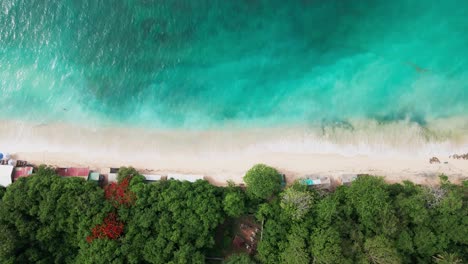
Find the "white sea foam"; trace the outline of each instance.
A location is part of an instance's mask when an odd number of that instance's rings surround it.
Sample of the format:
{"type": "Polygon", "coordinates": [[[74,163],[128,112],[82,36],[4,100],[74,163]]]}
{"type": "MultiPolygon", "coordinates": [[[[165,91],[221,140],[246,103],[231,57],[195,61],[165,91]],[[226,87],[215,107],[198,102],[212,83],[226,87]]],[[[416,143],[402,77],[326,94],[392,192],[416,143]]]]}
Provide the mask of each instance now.
{"type": "Polygon", "coordinates": [[[221,152],[236,155],[240,153],[266,153],[270,152],[300,154],[337,154],[345,156],[363,155],[385,157],[393,156],[408,157],[426,157],[432,155],[448,155],[468,152],[468,117],[458,117],[457,118],[433,120],[424,127],[408,121],[381,123],[371,120],[353,120],[345,126],[341,124],[331,124],[320,127],[295,127],[251,128],[227,127],[223,129],[194,131],[184,130],[165,130],[119,127],[102,127],[61,124],[44,124],[40,125],[18,121],[0,121],[0,134],[3,144],[2,148],[12,152],[19,151],[80,152],[78,153],[97,152],[104,153],[109,152],[136,151],[152,153],[152,155],[162,155],[179,151],[192,155],[215,153],[221,152]]]}

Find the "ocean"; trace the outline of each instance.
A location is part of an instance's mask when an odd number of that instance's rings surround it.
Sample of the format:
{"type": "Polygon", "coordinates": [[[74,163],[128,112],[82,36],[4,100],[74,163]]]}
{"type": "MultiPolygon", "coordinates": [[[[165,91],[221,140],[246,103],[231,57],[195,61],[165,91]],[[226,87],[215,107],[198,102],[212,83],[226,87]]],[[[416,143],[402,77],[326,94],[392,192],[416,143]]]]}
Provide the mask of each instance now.
{"type": "MultiPolygon", "coordinates": [[[[352,131],[359,124],[385,125],[402,122],[423,128],[432,120],[458,118],[455,128],[468,128],[468,1],[405,0],[397,1],[353,1],[331,0],[324,1],[228,0],[201,0],[193,1],[169,0],[1,0],[0,7],[0,102],[2,119],[27,121],[36,124],[69,123],[93,127],[112,126],[154,129],[197,130],[294,126],[311,127],[338,127],[352,131]]],[[[453,131],[448,122],[444,132],[449,137],[453,131]]]]}

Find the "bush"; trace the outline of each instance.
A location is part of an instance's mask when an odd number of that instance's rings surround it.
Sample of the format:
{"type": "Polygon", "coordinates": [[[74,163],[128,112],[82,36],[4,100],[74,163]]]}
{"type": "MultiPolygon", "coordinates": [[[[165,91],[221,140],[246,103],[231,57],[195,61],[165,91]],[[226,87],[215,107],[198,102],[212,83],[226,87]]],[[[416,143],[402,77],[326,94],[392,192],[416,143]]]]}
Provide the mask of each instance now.
{"type": "Polygon", "coordinates": [[[270,167],[263,164],[257,164],[248,171],[244,177],[244,180],[247,185],[247,193],[253,198],[266,199],[281,190],[281,176],[276,169],[270,167]]]}

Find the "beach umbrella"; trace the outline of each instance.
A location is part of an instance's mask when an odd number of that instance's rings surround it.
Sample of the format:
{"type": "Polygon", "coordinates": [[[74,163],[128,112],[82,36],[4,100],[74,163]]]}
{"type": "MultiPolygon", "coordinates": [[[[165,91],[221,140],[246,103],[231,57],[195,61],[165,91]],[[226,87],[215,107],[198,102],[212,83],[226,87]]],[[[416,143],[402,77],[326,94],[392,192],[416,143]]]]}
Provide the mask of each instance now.
{"type": "Polygon", "coordinates": [[[3,153],[0,153],[0,160],[4,159],[3,158],[3,153]]]}

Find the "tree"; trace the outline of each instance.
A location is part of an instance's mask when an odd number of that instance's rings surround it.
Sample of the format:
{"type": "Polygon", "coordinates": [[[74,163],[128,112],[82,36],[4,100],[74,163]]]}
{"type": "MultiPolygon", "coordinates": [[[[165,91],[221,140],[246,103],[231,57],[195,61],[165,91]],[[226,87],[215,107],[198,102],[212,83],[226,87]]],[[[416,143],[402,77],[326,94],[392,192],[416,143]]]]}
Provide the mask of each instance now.
{"type": "Polygon", "coordinates": [[[137,170],[132,167],[121,167],[118,172],[117,179],[118,182],[120,182],[124,180],[125,178],[130,177],[130,178],[138,176],[142,176],[137,170]]]}
{"type": "Polygon", "coordinates": [[[248,255],[244,253],[239,253],[241,254],[234,254],[228,257],[223,263],[226,264],[255,264],[255,261],[252,260],[249,255],[248,255]]]}
{"type": "Polygon", "coordinates": [[[400,257],[397,251],[392,245],[391,241],[383,236],[377,236],[366,240],[364,247],[366,254],[368,258],[371,263],[382,264],[390,264],[394,263],[396,264],[401,263],[400,257]]]}
{"type": "Polygon", "coordinates": [[[457,264],[462,263],[462,261],[456,254],[444,252],[443,253],[433,257],[433,258],[436,263],[445,264],[457,264]]]}
{"type": "Polygon", "coordinates": [[[304,235],[293,231],[293,233],[288,236],[287,244],[285,249],[281,253],[280,260],[281,258],[281,263],[289,264],[293,264],[312,263],[307,248],[306,240],[301,236],[304,235]]]}
{"type": "Polygon", "coordinates": [[[6,188],[4,186],[0,186],[0,200],[1,200],[6,191],[6,188]]]}
{"type": "Polygon", "coordinates": [[[75,178],[64,178],[57,176],[52,168],[41,166],[35,175],[25,178],[21,178],[8,187],[0,205],[0,225],[2,229],[2,245],[0,251],[0,262],[5,263],[9,262],[20,263],[72,263],[77,255],[88,234],[91,227],[100,221],[111,207],[104,199],[103,191],[94,184],[75,178]]]}
{"type": "Polygon", "coordinates": [[[353,208],[359,218],[359,221],[364,231],[370,233],[369,235],[383,233],[387,235],[392,235],[396,233],[398,223],[398,219],[395,215],[393,205],[392,205],[386,185],[382,178],[370,176],[360,176],[349,188],[347,192],[347,196],[350,208],[353,208]]]}
{"type": "Polygon", "coordinates": [[[194,183],[175,181],[166,181],[149,184],[139,184],[132,187],[132,191],[136,194],[137,198],[133,206],[125,210],[129,211],[125,218],[121,219],[126,222],[126,229],[121,248],[129,263],[199,263],[203,262],[203,250],[214,246],[214,229],[223,221],[222,200],[222,191],[205,181],[198,181],[194,183]]]}
{"type": "Polygon", "coordinates": [[[14,229],[5,224],[0,224],[0,259],[2,263],[14,264],[16,259],[15,251],[19,248],[23,247],[26,242],[18,239],[19,235],[14,229]]]}
{"type": "Polygon", "coordinates": [[[224,210],[228,216],[235,217],[237,217],[241,215],[245,212],[245,201],[244,194],[241,192],[235,191],[237,192],[230,192],[225,195],[223,202],[223,206],[224,210]]]}
{"type": "Polygon", "coordinates": [[[397,240],[397,248],[398,250],[407,254],[413,254],[414,252],[415,251],[411,233],[410,232],[412,231],[405,229],[400,232],[400,233],[397,240]]]}
{"type": "MultiPolygon", "coordinates": [[[[439,263],[461,263],[467,259],[468,232],[467,187],[453,184],[443,177],[440,187],[430,189],[409,182],[388,185],[380,177],[362,176],[350,186],[340,186],[332,193],[326,193],[319,196],[300,185],[294,185],[276,196],[278,173],[273,169],[260,164],[246,174],[252,199],[247,199],[241,189],[231,184],[226,188],[215,187],[204,181],[191,182],[168,181],[145,184],[142,176],[130,168],[122,168],[122,180],[104,191],[95,185],[77,178],[63,178],[56,175],[53,168],[41,166],[35,175],[17,180],[0,194],[0,263],[191,263],[205,263],[204,253],[214,245],[214,231],[226,215],[239,216],[245,211],[246,202],[255,202],[257,220],[262,223],[261,240],[258,244],[256,259],[262,263],[428,263],[432,261],[439,263]],[[259,197],[270,198],[266,201],[259,197]]],[[[253,259],[241,254],[231,256],[225,263],[254,263],[253,259]]]]}
{"type": "Polygon", "coordinates": [[[312,234],[311,239],[311,252],[314,258],[314,263],[347,263],[342,253],[341,245],[342,241],[341,240],[340,235],[336,229],[330,227],[328,228],[316,228],[312,234]]]}
{"type": "Polygon", "coordinates": [[[93,228],[92,231],[92,235],[87,237],[87,241],[88,243],[92,243],[95,239],[110,239],[115,240],[119,238],[122,234],[124,229],[124,223],[118,220],[116,214],[112,212],[108,214],[104,220],[103,224],[98,225],[93,228]]]}
{"type": "Polygon", "coordinates": [[[247,192],[252,198],[261,199],[266,199],[277,192],[281,190],[281,176],[276,169],[270,167],[263,164],[257,164],[248,171],[244,177],[244,181],[246,182],[247,186],[247,192]]]}
{"type": "Polygon", "coordinates": [[[107,239],[97,239],[91,243],[85,243],[81,248],[75,262],[73,263],[100,264],[124,264],[124,257],[121,250],[121,245],[119,241],[107,239]]]}
{"type": "Polygon", "coordinates": [[[306,190],[299,190],[293,187],[290,187],[281,193],[281,206],[286,213],[291,216],[293,220],[299,220],[303,218],[309,211],[312,206],[313,201],[313,197],[312,193],[306,190]]]}
{"type": "Polygon", "coordinates": [[[258,254],[257,256],[261,263],[270,264],[275,264],[280,262],[280,255],[283,249],[283,245],[287,243],[287,237],[291,228],[291,221],[286,215],[282,213],[282,210],[279,204],[279,199],[275,198],[268,203],[261,204],[257,213],[256,216],[258,220],[264,222],[263,229],[263,239],[259,242],[257,250],[258,254]]]}
{"type": "Polygon", "coordinates": [[[134,193],[129,190],[129,185],[131,180],[133,176],[124,178],[120,181],[116,183],[114,182],[104,188],[105,194],[105,198],[113,204],[117,208],[121,206],[129,206],[133,204],[135,199],[134,193]]]}

